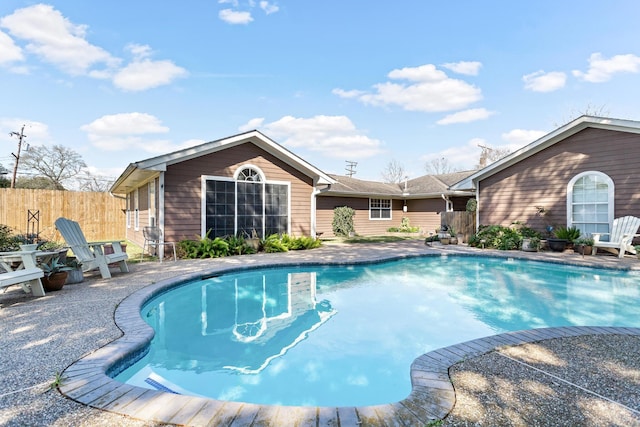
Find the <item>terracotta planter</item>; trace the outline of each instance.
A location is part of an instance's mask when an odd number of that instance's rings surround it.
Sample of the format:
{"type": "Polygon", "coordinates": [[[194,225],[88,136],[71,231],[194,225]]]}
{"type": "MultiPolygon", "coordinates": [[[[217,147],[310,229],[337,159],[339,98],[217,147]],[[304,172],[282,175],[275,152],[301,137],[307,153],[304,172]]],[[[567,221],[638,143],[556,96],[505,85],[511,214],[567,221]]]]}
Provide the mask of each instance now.
{"type": "Polygon", "coordinates": [[[61,290],[66,282],[67,276],[67,271],[63,271],[61,272],[54,273],[49,276],[44,276],[41,280],[44,290],[48,292],[61,290]]]}
{"type": "Polygon", "coordinates": [[[591,255],[592,253],[593,247],[588,245],[574,245],[574,251],[582,255],[591,255]]]}

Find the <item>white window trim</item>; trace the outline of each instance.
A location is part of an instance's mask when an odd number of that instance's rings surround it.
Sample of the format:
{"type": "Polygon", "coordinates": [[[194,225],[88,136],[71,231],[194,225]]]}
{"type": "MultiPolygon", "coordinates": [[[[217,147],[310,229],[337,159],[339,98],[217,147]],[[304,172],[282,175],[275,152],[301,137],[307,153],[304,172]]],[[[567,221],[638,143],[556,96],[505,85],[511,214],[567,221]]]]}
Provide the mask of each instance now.
{"type": "Polygon", "coordinates": [[[130,193],[126,195],[126,226],[128,229],[131,228],[131,204],[130,206],[131,200],[131,195],[130,193]]]}
{"type": "Polygon", "coordinates": [[[139,190],[137,187],[134,191],[134,229],[139,232],[139,190]]]}
{"type": "MultiPolygon", "coordinates": [[[[247,182],[245,181],[238,181],[234,178],[224,177],[220,176],[202,175],[201,178],[201,237],[206,236],[206,182],[209,180],[224,181],[237,183],[238,182],[247,182]]],[[[291,191],[291,182],[287,181],[269,180],[264,179],[259,182],[255,182],[256,185],[262,185],[264,190],[265,184],[272,184],[285,185],[287,188],[287,234],[291,234],[291,220],[292,210],[291,200],[292,196],[291,191]]],[[[264,178],[264,175],[260,169],[254,166],[253,168],[264,178]]],[[[241,169],[246,169],[250,165],[244,165],[237,170],[236,177],[241,169]]],[[[234,230],[237,234],[237,215],[235,216],[234,230]]],[[[235,192],[236,202],[237,204],[237,188],[235,192]]],[[[263,203],[263,216],[265,213],[265,207],[263,203]]],[[[262,232],[264,235],[264,228],[262,232]]]]}
{"type": "Polygon", "coordinates": [[[374,221],[389,221],[393,219],[393,200],[389,198],[369,198],[369,210],[368,208],[369,216],[369,220],[374,221]],[[372,218],[371,213],[372,205],[372,201],[374,200],[378,200],[382,201],[384,200],[389,201],[389,214],[390,212],[389,218],[372,218]]]}
{"type": "Polygon", "coordinates": [[[567,186],[567,198],[566,202],[567,222],[568,228],[573,226],[572,216],[573,200],[573,188],[577,180],[588,175],[595,175],[607,182],[608,186],[608,214],[609,230],[611,230],[614,217],[615,205],[615,190],[614,181],[607,175],[598,171],[586,171],[574,176],[569,182],[567,186]]]}

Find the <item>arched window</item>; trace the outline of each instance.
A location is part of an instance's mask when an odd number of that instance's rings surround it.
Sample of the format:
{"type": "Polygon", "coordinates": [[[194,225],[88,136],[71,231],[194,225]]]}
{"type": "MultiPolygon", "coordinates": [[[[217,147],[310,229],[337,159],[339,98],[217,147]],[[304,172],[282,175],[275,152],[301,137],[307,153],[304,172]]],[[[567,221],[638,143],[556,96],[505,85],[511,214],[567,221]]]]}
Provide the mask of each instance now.
{"type": "Polygon", "coordinates": [[[610,177],[603,173],[595,171],[588,171],[577,175],[569,182],[567,190],[567,222],[569,226],[574,226],[580,229],[582,235],[588,235],[596,232],[605,233],[609,232],[614,213],[614,185],[613,181],[610,177]]]}
{"type": "Polygon", "coordinates": [[[290,182],[267,180],[261,169],[254,165],[246,164],[241,166],[235,171],[233,178],[227,177],[203,176],[203,192],[205,199],[203,214],[203,235],[209,233],[210,238],[232,235],[252,236],[256,235],[261,238],[273,234],[288,233],[290,220],[290,182]]]}
{"type": "Polygon", "coordinates": [[[240,181],[260,182],[264,181],[264,177],[262,173],[258,168],[252,166],[248,166],[240,169],[236,172],[235,180],[240,181]]]}

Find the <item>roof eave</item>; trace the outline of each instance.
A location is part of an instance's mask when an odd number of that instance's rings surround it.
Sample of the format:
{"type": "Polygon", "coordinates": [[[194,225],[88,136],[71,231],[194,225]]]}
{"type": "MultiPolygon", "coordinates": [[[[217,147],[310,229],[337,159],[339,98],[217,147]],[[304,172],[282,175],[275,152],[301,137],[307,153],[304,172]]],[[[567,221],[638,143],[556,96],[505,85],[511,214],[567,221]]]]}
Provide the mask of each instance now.
{"type": "Polygon", "coordinates": [[[468,190],[476,188],[476,183],[541,151],[589,127],[603,129],[636,133],[640,133],[640,122],[630,120],[616,119],[588,116],[582,116],[560,127],[507,156],[493,163],[455,184],[451,186],[451,189],[458,190],[468,190]]]}

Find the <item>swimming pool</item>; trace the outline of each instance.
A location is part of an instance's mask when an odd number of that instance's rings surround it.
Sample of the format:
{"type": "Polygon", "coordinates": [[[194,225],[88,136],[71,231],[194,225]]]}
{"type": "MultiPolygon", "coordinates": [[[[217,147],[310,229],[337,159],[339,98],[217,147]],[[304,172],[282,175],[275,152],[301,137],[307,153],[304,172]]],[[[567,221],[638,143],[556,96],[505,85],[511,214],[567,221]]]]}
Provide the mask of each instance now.
{"type": "Polygon", "coordinates": [[[279,268],[230,273],[180,286],[149,301],[142,310],[142,316],[157,331],[147,355],[116,378],[141,387],[166,389],[223,400],[304,406],[372,405],[403,400],[411,390],[408,372],[411,361],[425,352],[460,342],[505,331],[552,326],[579,325],[640,326],[638,274],[527,261],[454,256],[420,258],[353,266],[279,268]]]}

